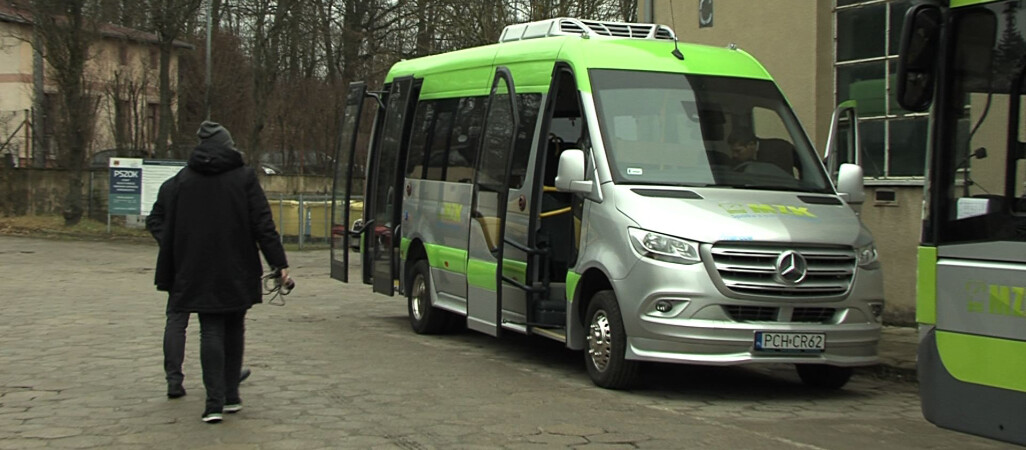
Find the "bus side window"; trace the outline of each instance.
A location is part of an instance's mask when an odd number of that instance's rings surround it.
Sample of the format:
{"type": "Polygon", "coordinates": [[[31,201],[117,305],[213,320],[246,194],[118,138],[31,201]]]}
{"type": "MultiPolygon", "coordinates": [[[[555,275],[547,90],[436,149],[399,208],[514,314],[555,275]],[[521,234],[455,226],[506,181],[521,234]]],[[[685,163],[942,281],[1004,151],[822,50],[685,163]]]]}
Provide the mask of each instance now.
{"type": "Polygon", "coordinates": [[[486,97],[468,97],[460,99],[448,146],[446,159],[447,165],[445,181],[465,183],[472,183],[474,178],[474,168],[476,161],[476,153],[482,129],[484,117],[484,106],[487,101],[486,97]]]}
{"type": "Polygon", "coordinates": [[[417,179],[424,178],[424,171],[427,154],[426,150],[428,135],[435,115],[433,102],[421,102],[418,106],[415,113],[411,135],[407,163],[406,178],[417,179]]]}
{"type": "Polygon", "coordinates": [[[426,172],[425,179],[437,181],[443,181],[449,165],[447,159],[447,151],[452,129],[455,111],[459,101],[455,99],[436,100],[436,115],[428,141],[426,172]]]}
{"type": "Polygon", "coordinates": [[[514,138],[515,140],[510,184],[511,188],[517,189],[523,186],[535,133],[537,120],[541,106],[541,94],[517,94],[518,109],[520,117],[519,128],[514,138]]]}

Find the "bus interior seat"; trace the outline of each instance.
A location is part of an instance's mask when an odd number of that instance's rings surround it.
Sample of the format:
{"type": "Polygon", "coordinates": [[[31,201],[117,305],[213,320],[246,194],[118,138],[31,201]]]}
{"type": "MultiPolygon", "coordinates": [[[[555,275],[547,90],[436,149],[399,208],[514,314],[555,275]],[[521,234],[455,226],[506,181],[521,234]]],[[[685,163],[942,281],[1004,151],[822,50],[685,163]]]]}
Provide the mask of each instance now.
{"type": "Polygon", "coordinates": [[[499,247],[496,238],[499,234],[499,229],[502,221],[497,217],[476,215],[474,218],[481,226],[484,237],[489,249],[493,251],[499,247]]]}
{"type": "Polygon", "coordinates": [[[757,156],[758,161],[774,164],[787,173],[800,178],[801,174],[801,166],[799,162],[793,145],[789,142],[782,139],[773,138],[771,139],[762,139],[759,144],[759,148],[757,156]]]}

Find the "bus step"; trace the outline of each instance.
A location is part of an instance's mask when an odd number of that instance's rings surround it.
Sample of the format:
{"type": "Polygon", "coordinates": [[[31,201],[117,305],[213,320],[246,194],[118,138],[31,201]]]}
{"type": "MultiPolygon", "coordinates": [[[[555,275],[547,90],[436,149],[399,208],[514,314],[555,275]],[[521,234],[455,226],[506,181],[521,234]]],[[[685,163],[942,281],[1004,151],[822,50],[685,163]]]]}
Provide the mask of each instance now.
{"type": "Polygon", "coordinates": [[[566,336],[565,329],[553,329],[539,328],[537,327],[532,329],[532,333],[541,336],[561,342],[566,343],[566,336]]]}
{"type": "Polygon", "coordinates": [[[534,306],[534,321],[543,326],[565,326],[566,320],[566,302],[561,300],[547,300],[545,301],[538,301],[534,306]]]}

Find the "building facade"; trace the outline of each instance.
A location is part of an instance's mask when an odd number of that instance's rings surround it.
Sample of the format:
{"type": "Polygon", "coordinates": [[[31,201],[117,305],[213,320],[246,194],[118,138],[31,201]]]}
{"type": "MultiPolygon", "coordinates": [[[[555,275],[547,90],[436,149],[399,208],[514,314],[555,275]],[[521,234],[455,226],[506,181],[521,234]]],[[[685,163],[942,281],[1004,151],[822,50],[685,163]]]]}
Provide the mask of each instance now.
{"type": "Polygon", "coordinates": [[[809,1],[775,0],[639,0],[639,18],[643,21],[660,23],[673,27],[680,41],[718,46],[736,45],[758,59],[773,76],[804,125],[811,140],[822,153],[826,143],[833,109],[842,101],[857,100],[867,199],[861,210],[862,220],[874,234],[885,273],[886,319],[892,323],[914,323],[916,250],[919,243],[926,141],[927,114],[903,111],[893,98],[896,61],[904,13],[915,0],[823,0],[809,1]]]}
{"type": "MultiPolygon", "coordinates": [[[[159,74],[159,51],[156,34],[105,24],[98,27],[99,36],[91,46],[85,70],[86,90],[96,102],[91,145],[86,151],[89,156],[96,154],[147,155],[153,151],[157,137],[158,118],[161,110],[158,86],[159,74]]],[[[58,88],[52,80],[50,68],[33,49],[33,28],[31,15],[0,5],[0,155],[10,159],[16,167],[38,166],[51,167],[57,165],[57,150],[54,135],[58,88]],[[36,103],[38,91],[43,97],[36,103]]],[[[172,112],[176,109],[178,69],[178,54],[172,51],[169,74],[172,86],[172,112]]],[[[174,50],[193,48],[184,42],[174,42],[174,50]]]]}

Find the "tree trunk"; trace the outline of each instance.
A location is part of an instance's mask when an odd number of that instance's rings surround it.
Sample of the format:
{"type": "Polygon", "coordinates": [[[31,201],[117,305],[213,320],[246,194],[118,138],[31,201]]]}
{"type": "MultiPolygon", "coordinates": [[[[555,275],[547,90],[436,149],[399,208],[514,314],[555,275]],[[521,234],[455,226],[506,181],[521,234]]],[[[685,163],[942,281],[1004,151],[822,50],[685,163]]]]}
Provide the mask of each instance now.
{"type": "Polygon", "coordinates": [[[156,141],[156,154],[161,155],[166,155],[170,157],[179,157],[182,155],[170,155],[168,148],[169,139],[174,119],[171,107],[170,64],[173,41],[160,42],[159,49],[160,56],[159,81],[159,92],[160,112],[158,116],[158,131],[156,141]]]}

